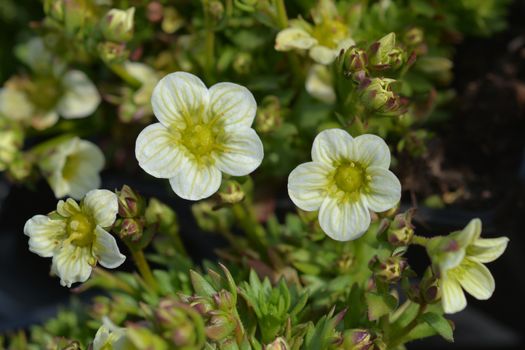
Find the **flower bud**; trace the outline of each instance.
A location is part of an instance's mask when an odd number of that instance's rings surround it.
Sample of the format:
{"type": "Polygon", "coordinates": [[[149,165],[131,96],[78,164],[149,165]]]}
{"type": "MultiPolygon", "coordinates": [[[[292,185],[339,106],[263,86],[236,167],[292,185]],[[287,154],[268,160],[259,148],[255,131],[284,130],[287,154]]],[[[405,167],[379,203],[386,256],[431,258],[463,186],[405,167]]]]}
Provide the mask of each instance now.
{"type": "Polygon", "coordinates": [[[235,181],[231,180],[226,182],[226,183],[223,187],[219,192],[219,196],[224,203],[233,204],[241,202],[245,198],[245,194],[240,184],[235,181]]]}
{"type": "Polygon", "coordinates": [[[372,337],[369,330],[364,329],[353,329],[346,331],[344,335],[344,339],[342,348],[346,350],[368,350],[373,348],[373,342],[372,337]]]}
{"type": "Polygon", "coordinates": [[[8,170],[8,174],[11,179],[16,182],[23,182],[28,179],[31,174],[33,167],[33,165],[23,154],[19,153],[11,160],[8,170]]]}
{"type": "Polygon", "coordinates": [[[110,41],[117,42],[126,42],[132,39],[133,35],[134,19],[135,8],[131,6],[128,10],[112,9],[106,14],[102,20],[101,25],[101,30],[105,38],[110,41]]]}
{"type": "Polygon", "coordinates": [[[371,45],[369,50],[370,68],[375,70],[394,69],[399,69],[406,60],[406,54],[404,50],[396,46],[396,38],[394,33],[389,33],[378,41],[371,45]]]}
{"type": "Polygon", "coordinates": [[[410,210],[406,212],[396,215],[394,219],[390,225],[387,231],[387,238],[390,244],[394,246],[404,246],[409,245],[411,241],[414,234],[414,227],[411,222],[412,221],[413,211],[410,210]]]}
{"type": "Polygon", "coordinates": [[[239,52],[236,56],[234,60],[232,65],[235,72],[242,75],[248,74],[251,72],[251,68],[253,61],[252,55],[250,53],[244,52],[239,52]]]}
{"type": "Polygon", "coordinates": [[[163,31],[168,34],[173,34],[184,25],[184,19],[177,10],[173,7],[165,7],[163,13],[163,19],[161,25],[163,31]]]}
{"type": "Polygon", "coordinates": [[[385,282],[390,283],[394,283],[400,280],[404,271],[408,265],[407,260],[399,256],[391,256],[381,261],[376,255],[370,262],[369,267],[373,271],[375,276],[385,282]]]}
{"type": "Polygon", "coordinates": [[[129,240],[133,242],[139,241],[142,237],[143,232],[144,228],[144,219],[140,218],[119,218],[115,223],[114,231],[118,234],[121,239],[125,240],[129,240]]]}
{"type": "Polygon", "coordinates": [[[395,82],[395,80],[386,78],[365,78],[360,84],[359,89],[361,92],[361,98],[366,107],[380,113],[389,113],[396,112],[400,107],[399,97],[392,91],[391,84],[395,82]]]}
{"type": "Polygon", "coordinates": [[[404,43],[408,46],[417,46],[421,44],[423,42],[424,38],[424,33],[422,29],[417,27],[414,27],[409,30],[404,34],[403,39],[404,43]]]}
{"type": "Polygon", "coordinates": [[[216,314],[211,317],[206,327],[206,333],[207,337],[215,341],[219,341],[226,338],[232,334],[236,327],[236,323],[229,314],[221,312],[216,312],[216,314]]]}
{"type": "Polygon", "coordinates": [[[278,337],[271,343],[267,345],[262,349],[267,350],[288,350],[289,348],[288,344],[287,343],[284,338],[280,337],[278,337]]]}
{"type": "Polygon", "coordinates": [[[197,331],[196,327],[199,327],[199,324],[203,324],[204,321],[196,322],[200,317],[192,308],[173,299],[166,298],[160,301],[159,305],[155,313],[156,318],[162,329],[162,334],[165,338],[169,339],[178,347],[190,347],[198,342],[198,334],[202,333],[197,331]]]}
{"type": "Polygon", "coordinates": [[[264,97],[261,108],[258,108],[256,122],[256,130],[262,133],[268,133],[277,129],[282,125],[282,115],[281,104],[278,97],[273,95],[264,97]]]}
{"type": "Polygon", "coordinates": [[[232,295],[229,291],[225,290],[221,290],[213,296],[213,299],[217,308],[217,309],[225,311],[231,310],[235,308],[235,304],[234,299],[232,295]]]}
{"type": "Polygon", "coordinates": [[[123,63],[129,56],[129,52],[126,48],[125,44],[120,43],[108,42],[103,42],[105,43],[100,43],[97,47],[100,58],[105,62],[109,64],[123,63]]]}
{"type": "Polygon", "coordinates": [[[345,52],[345,59],[344,66],[345,70],[349,73],[353,73],[365,70],[367,66],[368,62],[368,57],[366,51],[357,47],[353,47],[345,52]]]}
{"type": "Polygon", "coordinates": [[[144,200],[138,193],[128,186],[124,185],[121,190],[116,192],[118,198],[118,202],[119,206],[118,211],[119,216],[126,218],[131,218],[143,215],[144,213],[144,206],[145,208],[144,200]]]}
{"type": "Polygon", "coordinates": [[[210,0],[212,1],[207,2],[207,10],[209,14],[214,21],[218,22],[223,18],[224,10],[224,6],[220,1],[214,0],[210,0]]]}
{"type": "Polygon", "coordinates": [[[23,145],[24,140],[24,136],[23,129],[16,123],[10,123],[5,119],[0,118],[0,172],[6,170],[13,161],[21,156],[20,151],[23,145]]]}

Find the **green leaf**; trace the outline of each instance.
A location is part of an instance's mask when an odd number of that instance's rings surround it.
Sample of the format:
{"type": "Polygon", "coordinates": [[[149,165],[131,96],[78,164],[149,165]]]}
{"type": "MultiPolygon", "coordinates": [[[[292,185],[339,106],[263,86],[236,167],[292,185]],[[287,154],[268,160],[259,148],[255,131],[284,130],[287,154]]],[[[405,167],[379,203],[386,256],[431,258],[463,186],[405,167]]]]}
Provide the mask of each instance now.
{"type": "Polygon", "coordinates": [[[205,278],[193,270],[190,270],[192,285],[195,291],[195,293],[201,296],[206,296],[211,297],[215,294],[217,293],[217,292],[208,281],[205,280],[205,278]]]}
{"type": "Polygon", "coordinates": [[[429,312],[422,315],[421,318],[430,326],[440,335],[446,340],[450,342],[454,342],[453,333],[453,329],[451,324],[446,318],[441,315],[431,312],[429,312]]]}
{"type": "Polygon", "coordinates": [[[396,307],[397,301],[393,296],[389,295],[381,295],[373,293],[367,293],[365,296],[368,307],[368,317],[371,322],[380,318],[380,317],[389,313],[396,307]]]}

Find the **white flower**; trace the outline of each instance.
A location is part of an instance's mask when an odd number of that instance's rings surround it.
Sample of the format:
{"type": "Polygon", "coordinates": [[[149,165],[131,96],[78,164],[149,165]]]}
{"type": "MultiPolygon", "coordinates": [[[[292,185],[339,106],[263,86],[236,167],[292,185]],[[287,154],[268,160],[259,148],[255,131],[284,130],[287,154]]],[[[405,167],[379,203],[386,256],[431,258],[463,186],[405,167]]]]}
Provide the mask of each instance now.
{"type": "Polygon", "coordinates": [[[292,21],[292,26],[279,32],[276,38],[275,47],[276,51],[308,50],[309,56],[318,63],[324,65],[328,65],[332,63],[342,49],[347,49],[356,43],[349,36],[348,27],[343,23],[336,19],[326,17],[318,20],[316,24],[312,25],[301,20],[296,21],[292,21]]]}
{"type": "Polygon", "coordinates": [[[126,334],[126,329],[115,325],[107,317],[103,317],[103,324],[98,330],[93,341],[93,346],[92,350],[130,350],[136,348],[128,341],[126,334]]]}
{"type": "Polygon", "coordinates": [[[288,190],[290,198],[300,208],[307,211],[319,210],[319,222],[321,227],[326,234],[335,240],[344,241],[356,239],[366,232],[370,224],[371,220],[369,209],[376,212],[382,212],[390,209],[396,205],[400,199],[401,193],[401,186],[399,181],[393,173],[388,170],[390,163],[390,152],[385,142],[378,136],[366,134],[353,138],[346,131],[339,129],[330,129],[322,132],[315,138],[312,148],[312,162],[301,164],[290,173],[288,181],[288,190]]]}
{"type": "Polygon", "coordinates": [[[21,91],[6,86],[0,89],[0,114],[6,118],[11,120],[20,121],[30,117],[33,112],[33,106],[26,95],[26,94],[21,91]]]}
{"type": "Polygon", "coordinates": [[[92,269],[98,261],[103,266],[107,268],[116,268],[124,262],[125,256],[120,253],[115,239],[105,228],[111,227],[115,221],[118,210],[118,202],[117,197],[114,193],[107,190],[93,190],[88,193],[80,205],[72,199],[58,201],[57,210],[48,216],[36,215],[27,221],[24,228],[24,232],[29,238],[29,250],[43,257],[52,257],[52,272],[60,277],[62,285],[70,287],[73,283],[86,281],[91,274],[92,269]]]}
{"type": "Polygon", "coordinates": [[[258,136],[251,127],[256,113],[256,102],[251,92],[244,87],[233,83],[218,83],[208,89],[198,77],[184,72],[174,72],[161,79],[155,88],[152,97],[152,106],[155,115],[160,122],[147,127],[138,135],[135,153],[140,166],[152,176],[169,179],[174,192],[184,199],[197,200],[208,197],[217,191],[223,178],[221,172],[235,176],[244,176],[255,170],[260,164],[263,158],[263,146],[258,136]]]}
{"type": "Polygon", "coordinates": [[[495,281],[489,270],[485,267],[484,263],[492,262],[502,255],[506,248],[509,240],[507,237],[502,237],[487,239],[480,238],[482,226],[480,219],[473,219],[463,230],[453,233],[446,237],[433,237],[427,245],[427,250],[433,262],[433,267],[439,278],[441,293],[442,305],[446,314],[455,313],[464,309],[467,303],[463,289],[478,300],[486,300],[491,297],[495,289],[495,281]]]}
{"type": "Polygon", "coordinates": [[[74,119],[87,117],[93,113],[99,105],[101,98],[95,86],[83,72],[76,70],[71,70],[58,77],[40,77],[33,80],[16,77],[10,79],[0,91],[0,114],[9,119],[20,121],[37,129],[44,129],[53,125],[58,121],[59,115],[66,119],[74,119]]]}
{"type": "Polygon", "coordinates": [[[330,104],[334,103],[336,99],[336,95],[333,86],[332,76],[330,70],[325,66],[318,64],[314,64],[310,69],[307,77],[305,87],[307,92],[312,96],[326,103],[330,104]]]}
{"type": "Polygon", "coordinates": [[[43,175],[47,180],[57,199],[68,195],[76,199],[80,199],[89,191],[98,188],[101,182],[99,172],[103,169],[105,161],[104,156],[100,149],[93,143],[75,137],[60,143],[43,154],[38,164],[43,175]]]}
{"type": "Polygon", "coordinates": [[[126,10],[116,9],[111,9],[105,16],[102,20],[101,27],[102,32],[104,36],[107,40],[119,42],[123,42],[128,41],[133,37],[134,19],[135,8],[132,7],[126,10]]]}

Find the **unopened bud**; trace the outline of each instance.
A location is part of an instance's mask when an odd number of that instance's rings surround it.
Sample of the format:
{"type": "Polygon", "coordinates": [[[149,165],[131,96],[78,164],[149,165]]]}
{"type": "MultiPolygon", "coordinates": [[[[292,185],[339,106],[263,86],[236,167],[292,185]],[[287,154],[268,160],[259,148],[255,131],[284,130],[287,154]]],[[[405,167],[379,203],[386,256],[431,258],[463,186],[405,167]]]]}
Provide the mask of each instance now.
{"type": "Polygon", "coordinates": [[[213,296],[213,299],[218,309],[225,311],[231,310],[235,308],[234,298],[230,292],[226,290],[222,290],[213,296]]]}
{"type": "Polygon", "coordinates": [[[395,82],[395,80],[386,78],[365,78],[360,84],[361,97],[363,102],[368,109],[382,113],[389,113],[397,111],[400,107],[399,97],[392,91],[391,84],[395,82]]]}
{"type": "Polygon", "coordinates": [[[270,95],[265,97],[260,108],[258,108],[256,122],[256,130],[262,133],[267,133],[273,131],[277,129],[281,126],[282,122],[282,115],[281,104],[277,96],[270,95]]]}
{"type": "Polygon", "coordinates": [[[159,305],[156,311],[155,315],[162,329],[162,333],[165,338],[171,339],[174,345],[180,347],[191,346],[195,344],[198,336],[195,327],[198,327],[198,323],[194,319],[200,317],[192,308],[173,299],[166,298],[160,301],[159,305]]]}
{"type": "Polygon", "coordinates": [[[134,19],[135,8],[131,6],[128,10],[112,9],[106,14],[102,20],[101,25],[101,30],[104,36],[107,40],[120,43],[122,42],[126,42],[132,39],[133,35],[134,19]]]}
{"type": "Polygon", "coordinates": [[[236,323],[227,313],[217,312],[217,314],[212,316],[206,328],[206,333],[207,337],[215,341],[219,341],[224,339],[228,337],[234,331],[236,327],[236,323]]]}
{"type": "Polygon", "coordinates": [[[278,337],[271,343],[267,345],[262,349],[267,350],[288,350],[289,348],[288,344],[287,343],[284,338],[280,337],[278,337]]]}
{"type": "Polygon", "coordinates": [[[97,47],[99,55],[103,61],[109,64],[123,63],[127,59],[129,55],[129,51],[126,49],[126,45],[122,43],[108,42],[102,42],[97,47]]]}
{"type": "Polygon", "coordinates": [[[14,159],[21,157],[20,151],[23,145],[24,139],[24,134],[22,129],[18,123],[9,123],[6,119],[2,119],[0,116],[0,171],[6,170],[14,159]]]}
{"type": "Polygon", "coordinates": [[[385,259],[381,260],[376,256],[370,261],[369,268],[373,271],[375,276],[384,281],[388,283],[394,283],[399,281],[408,265],[407,260],[399,256],[392,256],[385,259]]]}
{"type": "Polygon", "coordinates": [[[218,22],[223,18],[224,10],[224,6],[220,1],[214,0],[212,0],[208,2],[208,6],[207,10],[211,17],[214,21],[218,22]]]}
{"type": "Polygon", "coordinates": [[[253,59],[250,53],[244,52],[239,52],[234,59],[232,66],[236,73],[243,75],[250,73],[252,64],[253,63],[253,59]]]}
{"type": "Polygon", "coordinates": [[[345,54],[345,58],[344,67],[347,72],[352,74],[358,72],[363,71],[366,69],[368,62],[368,57],[366,51],[362,49],[355,47],[351,47],[345,54]]]}
{"type": "Polygon", "coordinates": [[[227,181],[222,190],[219,191],[219,196],[224,203],[233,204],[241,202],[245,198],[245,194],[241,186],[238,182],[234,181],[227,181]]]}
{"type": "Polygon", "coordinates": [[[8,170],[8,175],[13,181],[18,182],[23,182],[28,179],[31,174],[33,168],[33,164],[21,153],[17,153],[10,163],[8,170]]]}
{"type": "Polygon", "coordinates": [[[396,45],[396,37],[394,33],[389,33],[378,41],[371,45],[369,50],[370,68],[375,70],[394,69],[398,69],[406,60],[406,52],[396,45]]]}
{"type": "Polygon", "coordinates": [[[407,31],[404,35],[403,39],[404,43],[408,46],[417,46],[423,42],[424,38],[424,34],[423,30],[417,27],[414,27],[407,31]]]}
{"type": "Polygon", "coordinates": [[[144,220],[141,218],[119,218],[115,224],[114,231],[118,234],[121,239],[125,240],[129,240],[133,242],[139,241],[142,237],[143,232],[144,228],[144,220]]]}
{"type": "Polygon", "coordinates": [[[389,228],[387,232],[387,238],[390,244],[394,246],[405,246],[411,243],[414,233],[414,227],[412,224],[413,211],[409,210],[407,212],[396,215],[389,228]]]}
{"type": "Polygon", "coordinates": [[[118,211],[120,217],[127,218],[131,218],[143,215],[145,205],[144,200],[139,194],[130,187],[125,184],[120,191],[117,191],[118,202],[119,206],[118,211]]]}
{"type": "Polygon", "coordinates": [[[373,345],[372,337],[369,330],[363,329],[352,329],[345,332],[344,337],[343,346],[342,348],[346,350],[367,350],[372,349],[373,345]]]}

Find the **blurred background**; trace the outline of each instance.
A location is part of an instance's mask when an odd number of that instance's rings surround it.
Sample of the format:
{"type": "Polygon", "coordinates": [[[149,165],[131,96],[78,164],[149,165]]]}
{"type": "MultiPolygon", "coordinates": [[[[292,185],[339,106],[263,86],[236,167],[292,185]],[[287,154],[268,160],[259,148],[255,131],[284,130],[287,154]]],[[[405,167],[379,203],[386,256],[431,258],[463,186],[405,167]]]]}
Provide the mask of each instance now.
{"type": "MultiPolygon", "coordinates": [[[[470,297],[467,311],[451,317],[456,323],[456,342],[452,345],[436,339],[427,340],[411,344],[410,349],[524,349],[523,316],[525,312],[525,231],[523,221],[525,217],[525,24],[525,1],[514,1],[509,12],[507,29],[488,38],[459,38],[453,58],[454,66],[453,86],[457,95],[452,107],[452,117],[446,123],[435,125],[436,136],[430,141],[427,153],[407,170],[400,159],[399,173],[406,191],[403,196],[406,207],[418,202],[417,232],[446,233],[463,227],[468,220],[475,217],[483,219],[485,237],[506,235],[510,238],[510,244],[504,256],[489,266],[497,281],[496,293],[489,302],[479,302],[470,297]],[[428,196],[437,190],[448,195],[439,199],[428,196]]],[[[49,277],[48,262],[29,252],[23,230],[24,223],[31,216],[53,210],[56,204],[53,194],[45,182],[41,182],[31,189],[10,183],[0,175],[0,333],[10,330],[24,328],[53,316],[59,306],[67,304],[71,295],[69,290],[60,286],[55,278],[49,277]]],[[[220,239],[199,233],[186,205],[158,183],[149,181],[132,170],[125,177],[117,173],[118,169],[109,167],[103,174],[103,188],[114,189],[128,183],[146,196],[155,196],[176,208],[181,220],[182,232],[192,233],[182,237],[196,258],[214,258],[213,249],[223,243],[220,239]],[[203,249],[201,241],[207,242],[203,249]]],[[[14,45],[30,36],[32,22],[43,17],[42,6],[35,1],[23,0],[14,1],[0,0],[0,84],[17,71],[18,64],[13,51],[14,45]]],[[[424,252],[415,249],[408,254],[414,266],[426,259],[424,252]]],[[[277,204],[280,211],[294,210],[292,204],[285,199],[277,204]]],[[[80,299],[88,301],[91,295],[81,295],[80,299]]],[[[281,186],[282,193],[286,193],[284,180],[281,186]]]]}

